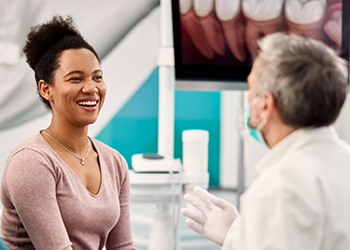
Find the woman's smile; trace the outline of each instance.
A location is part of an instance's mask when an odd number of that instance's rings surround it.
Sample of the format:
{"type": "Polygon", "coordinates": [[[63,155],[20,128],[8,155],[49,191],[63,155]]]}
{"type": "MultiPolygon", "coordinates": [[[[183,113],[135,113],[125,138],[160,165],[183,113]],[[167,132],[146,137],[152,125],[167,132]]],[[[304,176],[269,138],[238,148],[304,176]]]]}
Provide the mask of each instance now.
{"type": "Polygon", "coordinates": [[[77,103],[82,109],[86,111],[93,112],[97,110],[99,101],[98,99],[85,99],[83,100],[79,100],[77,103]]]}

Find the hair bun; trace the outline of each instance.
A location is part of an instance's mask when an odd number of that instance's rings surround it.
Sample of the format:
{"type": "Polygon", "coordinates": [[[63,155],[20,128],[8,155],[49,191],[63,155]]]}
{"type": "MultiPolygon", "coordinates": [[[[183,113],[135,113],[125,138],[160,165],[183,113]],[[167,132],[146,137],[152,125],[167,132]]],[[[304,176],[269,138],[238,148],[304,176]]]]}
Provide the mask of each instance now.
{"type": "Polygon", "coordinates": [[[65,19],[61,16],[55,15],[51,20],[46,23],[38,25],[32,27],[30,32],[28,34],[26,43],[22,51],[26,54],[27,62],[33,70],[35,66],[38,61],[49,48],[58,42],[58,41],[67,36],[81,36],[80,32],[76,28],[72,17],[68,15],[65,19]]]}

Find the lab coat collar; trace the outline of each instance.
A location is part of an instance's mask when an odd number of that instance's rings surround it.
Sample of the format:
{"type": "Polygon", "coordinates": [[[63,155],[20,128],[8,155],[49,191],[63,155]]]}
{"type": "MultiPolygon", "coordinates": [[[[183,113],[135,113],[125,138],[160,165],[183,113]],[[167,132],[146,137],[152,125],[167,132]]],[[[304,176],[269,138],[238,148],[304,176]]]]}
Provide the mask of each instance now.
{"type": "Polygon", "coordinates": [[[271,168],[279,162],[291,152],[295,149],[313,140],[333,137],[338,138],[338,136],[333,126],[323,126],[325,127],[313,128],[309,127],[305,128],[301,128],[294,131],[289,135],[283,139],[265,154],[263,158],[255,165],[255,169],[259,175],[260,174],[270,168],[271,168]]]}

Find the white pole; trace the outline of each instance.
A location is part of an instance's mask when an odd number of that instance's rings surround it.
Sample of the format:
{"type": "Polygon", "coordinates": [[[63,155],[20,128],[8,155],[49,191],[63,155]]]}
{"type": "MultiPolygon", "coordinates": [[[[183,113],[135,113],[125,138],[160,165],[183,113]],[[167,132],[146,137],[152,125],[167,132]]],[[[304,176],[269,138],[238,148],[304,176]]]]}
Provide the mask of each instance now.
{"type": "Polygon", "coordinates": [[[174,103],[175,83],[174,60],[173,35],[172,28],[172,21],[171,0],[161,0],[160,23],[160,37],[161,37],[159,54],[158,58],[159,72],[159,90],[158,131],[158,154],[159,154],[167,158],[174,158],[174,103]]]}
{"type": "MultiPolygon", "coordinates": [[[[157,63],[159,67],[159,85],[158,130],[158,154],[170,159],[174,159],[174,114],[175,76],[174,64],[175,66],[174,56],[172,24],[172,15],[171,0],[160,0],[160,48],[157,63]]],[[[153,224],[149,239],[148,250],[153,250],[166,249],[173,250],[177,245],[177,230],[174,231],[173,219],[170,215],[169,205],[161,204],[157,204],[157,215],[153,224]]]]}

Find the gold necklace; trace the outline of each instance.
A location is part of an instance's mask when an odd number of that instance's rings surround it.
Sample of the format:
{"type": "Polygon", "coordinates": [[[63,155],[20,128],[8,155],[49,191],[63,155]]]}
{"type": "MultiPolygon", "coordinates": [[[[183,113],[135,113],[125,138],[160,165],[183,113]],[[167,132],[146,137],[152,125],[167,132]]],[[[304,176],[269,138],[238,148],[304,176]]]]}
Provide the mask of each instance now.
{"type": "Polygon", "coordinates": [[[50,135],[44,131],[41,132],[45,133],[48,136],[60,146],[67,151],[67,152],[71,154],[80,160],[81,160],[81,164],[84,165],[85,163],[84,159],[85,159],[88,154],[90,146],[89,147],[88,137],[87,140],[87,149],[86,153],[82,158],[78,156],[69,150],[55,139],[50,135]]]}

